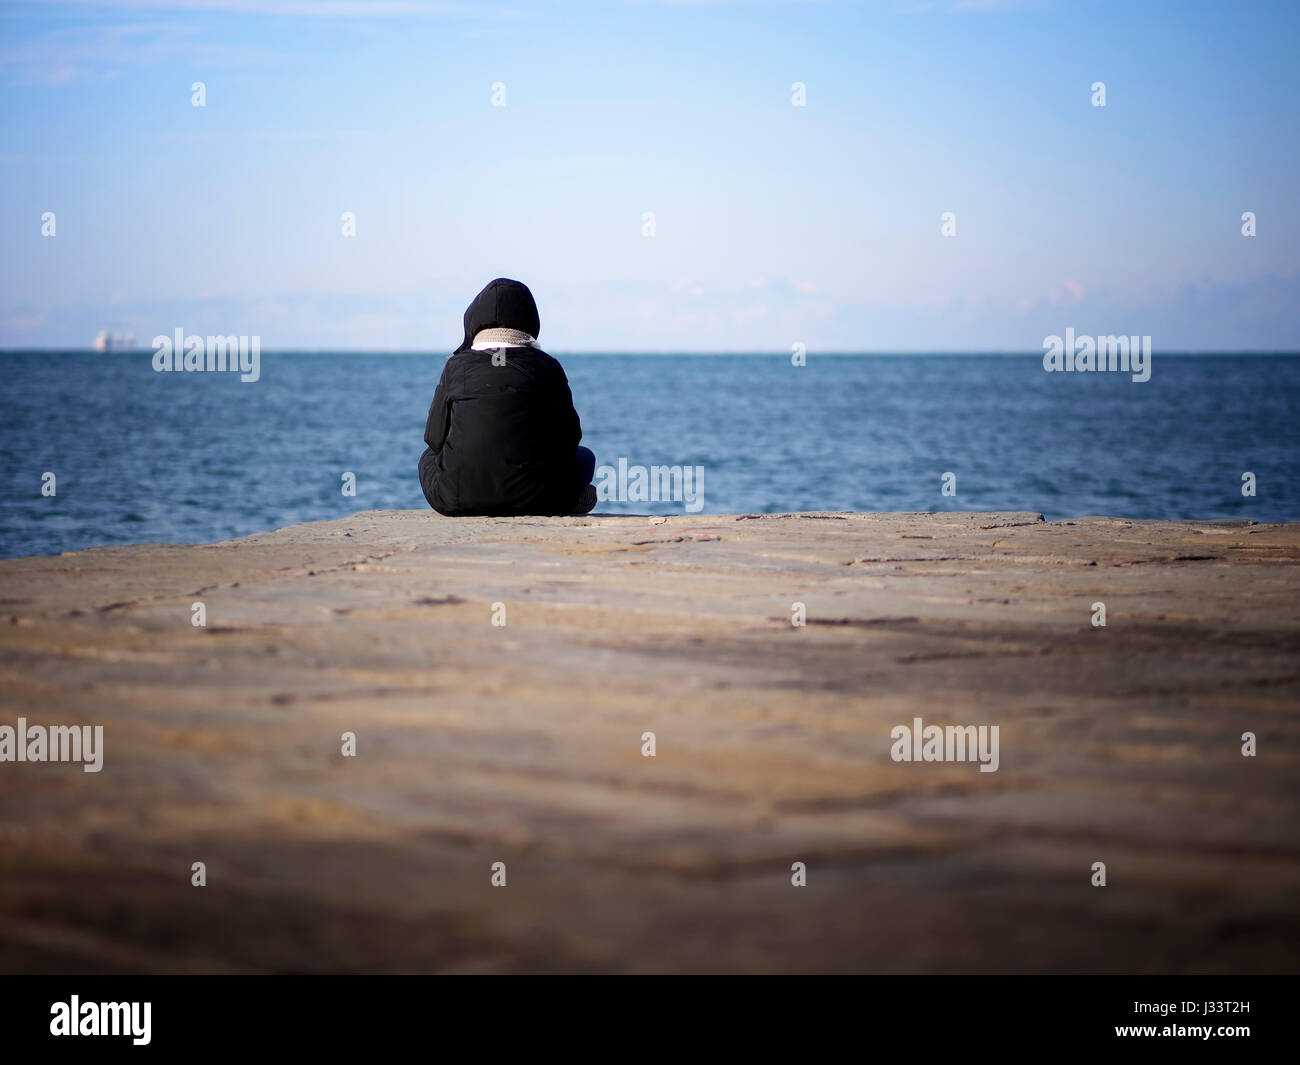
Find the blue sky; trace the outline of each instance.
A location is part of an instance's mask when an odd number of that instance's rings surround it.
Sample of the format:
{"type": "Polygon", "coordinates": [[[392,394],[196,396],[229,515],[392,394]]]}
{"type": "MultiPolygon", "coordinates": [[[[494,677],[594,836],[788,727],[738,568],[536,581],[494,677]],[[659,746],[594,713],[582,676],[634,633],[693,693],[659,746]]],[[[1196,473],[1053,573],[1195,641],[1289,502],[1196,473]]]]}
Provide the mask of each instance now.
{"type": "Polygon", "coordinates": [[[790,351],[1040,350],[1044,336],[1065,332],[1152,335],[1155,350],[1300,350],[1299,4],[1058,0],[884,0],[855,3],[334,3],[309,0],[157,0],[151,3],[7,3],[0,7],[0,346],[86,346],[102,327],[148,340],[171,331],[261,335],[263,348],[445,351],[457,343],[463,305],[492,276],[524,279],[540,302],[543,346],[560,351],[790,351]],[[1241,212],[1256,212],[1258,236],[1241,236],[1241,212]],[[357,237],[340,235],[342,212],[356,213],[357,237]],[[206,107],[191,107],[192,82],[206,83],[206,107]],[[1091,106],[1093,82],[1105,82],[1107,107],[1091,106]],[[956,213],[956,237],[939,233],[944,211],[956,213]],[[40,234],[45,211],[56,212],[57,236],[40,234]],[[792,106],[792,83],[806,84],[807,106],[792,106]],[[506,107],[492,107],[492,83],[504,82],[506,107]],[[655,237],[641,235],[645,211],[655,213],[655,237]]]}

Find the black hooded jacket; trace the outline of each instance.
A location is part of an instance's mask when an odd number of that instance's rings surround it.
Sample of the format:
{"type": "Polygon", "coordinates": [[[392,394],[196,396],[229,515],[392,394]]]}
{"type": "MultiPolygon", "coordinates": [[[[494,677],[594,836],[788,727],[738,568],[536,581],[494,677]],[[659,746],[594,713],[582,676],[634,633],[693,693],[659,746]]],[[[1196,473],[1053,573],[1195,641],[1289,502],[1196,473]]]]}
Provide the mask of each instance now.
{"type": "Polygon", "coordinates": [[[582,432],[565,373],[556,360],[535,346],[472,351],[473,336],[486,328],[512,328],[537,337],[540,319],[530,290],[520,282],[499,278],[489,283],[464,312],[464,342],[446,362],[430,408],[424,436],[427,447],[419,462],[420,482],[430,507],[447,516],[559,515],[573,512],[581,489],[575,454],[582,432]]]}

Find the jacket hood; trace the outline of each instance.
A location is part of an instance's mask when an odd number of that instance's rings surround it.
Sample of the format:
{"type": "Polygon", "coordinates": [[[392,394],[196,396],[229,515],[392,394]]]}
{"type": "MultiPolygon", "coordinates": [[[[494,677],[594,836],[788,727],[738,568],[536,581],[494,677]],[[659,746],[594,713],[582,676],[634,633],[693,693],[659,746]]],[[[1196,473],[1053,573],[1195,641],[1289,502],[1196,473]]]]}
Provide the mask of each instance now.
{"type": "Polygon", "coordinates": [[[523,331],[536,338],[540,328],[539,316],[533,296],[527,286],[520,282],[504,278],[497,278],[489,283],[471,302],[464,314],[464,339],[456,354],[470,349],[475,335],[481,330],[493,328],[507,328],[523,331]]]}

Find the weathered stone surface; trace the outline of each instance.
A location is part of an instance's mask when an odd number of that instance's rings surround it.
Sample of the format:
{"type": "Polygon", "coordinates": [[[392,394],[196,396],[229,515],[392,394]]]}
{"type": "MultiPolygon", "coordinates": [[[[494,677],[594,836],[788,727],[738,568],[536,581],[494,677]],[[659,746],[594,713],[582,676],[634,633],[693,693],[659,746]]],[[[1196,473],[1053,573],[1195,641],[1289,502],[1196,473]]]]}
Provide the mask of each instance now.
{"type": "Polygon", "coordinates": [[[0,722],[103,724],[106,762],[98,775],[68,764],[0,764],[0,969],[7,971],[1294,971],[1300,954],[1300,525],[1134,522],[1097,517],[1046,524],[1032,514],[834,514],[450,520],[414,512],[372,512],[201,547],[150,545],[0,562],[0,722]],[[1001,767],[891,761],[890,729],[917,717],[929,724],[998,724],[1001,767]],[[340,757],[341,732],[357,733],[358,757],[340,757]],[[508,863],[508,887],[489,886],[494,861],[508,863]],[[208,887],[189,885],[193,861],[207,862],[208,887]],[[790,886],[794,861],[807,863],[808,887],[790,886]],[[1241,756],[1244,731],[1258,734],[1258,757],[1241,756]],[[1090,886],[1094,861],[1107,863],[1108,886],[1090,886]],[[641,757],[642,732],[657,734],[657,757],[641,757]],[[207,628],[189,624],[194,600],[206,604],[207,628]],[[1106,602],[1107,627],[1091,626],[1093,602],[1106,602]],[[791,626],[792,603],[806,603],[808,625],[791,626]],[[505,603],[507,626],[490,624],[496,602],[505,603]]]}

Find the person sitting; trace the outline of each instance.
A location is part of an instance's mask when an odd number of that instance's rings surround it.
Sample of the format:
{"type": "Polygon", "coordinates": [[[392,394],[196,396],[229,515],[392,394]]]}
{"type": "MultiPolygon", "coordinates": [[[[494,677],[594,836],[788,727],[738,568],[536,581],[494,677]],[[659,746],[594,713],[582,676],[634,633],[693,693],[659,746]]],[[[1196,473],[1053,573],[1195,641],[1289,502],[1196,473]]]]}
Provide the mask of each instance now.
{"type": "Polygon", "coordinates": [[[537,345],[540,323],[535,301],[526,284],[500,277],[490,282],[471,302],[464,315],[464,341],[446,361],[429,410],[423,439],[427,446],[417,465],[426,502],[438,513],[448,516],[585,515],[595,506],[595,455],[580,445],[581,427],[563,367],[537,345]]]}

